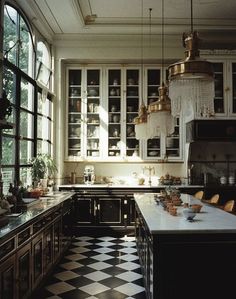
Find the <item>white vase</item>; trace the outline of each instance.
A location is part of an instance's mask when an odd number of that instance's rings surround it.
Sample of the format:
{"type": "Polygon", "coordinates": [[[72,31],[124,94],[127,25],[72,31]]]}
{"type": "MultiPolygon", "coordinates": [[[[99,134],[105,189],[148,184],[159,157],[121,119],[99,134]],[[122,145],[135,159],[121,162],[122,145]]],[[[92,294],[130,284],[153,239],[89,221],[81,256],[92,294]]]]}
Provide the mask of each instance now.
{"type": "Polygon", "coordinates": [[[46,190],[47,186],[48,179],[40,179],[40,184],[44,190],[45,188],[46,190]]]}

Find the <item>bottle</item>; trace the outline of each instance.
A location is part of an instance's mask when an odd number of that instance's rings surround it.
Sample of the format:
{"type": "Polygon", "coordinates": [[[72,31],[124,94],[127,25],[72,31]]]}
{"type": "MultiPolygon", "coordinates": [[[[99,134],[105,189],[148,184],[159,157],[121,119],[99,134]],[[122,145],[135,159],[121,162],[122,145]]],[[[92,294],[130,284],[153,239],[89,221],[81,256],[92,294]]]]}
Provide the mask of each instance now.
{"type": "Polygon", "coordinates": [[[76,172],[71,172],[71,180],[70,178],[71,184],[76,184],[76,172]]]}

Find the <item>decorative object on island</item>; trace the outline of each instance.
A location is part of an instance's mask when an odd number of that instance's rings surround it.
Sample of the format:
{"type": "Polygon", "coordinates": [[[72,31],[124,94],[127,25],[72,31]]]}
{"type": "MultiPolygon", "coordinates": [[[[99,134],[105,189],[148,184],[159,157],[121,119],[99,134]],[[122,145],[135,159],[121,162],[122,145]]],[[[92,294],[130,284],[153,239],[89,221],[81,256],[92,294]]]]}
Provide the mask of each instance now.
{"type": "MultiPolygon", "coordinates": [[[[156,101],[149,104],[148,110],[149,114],[148,121],[148,128],[149,134],[153,137],[160,136],[161,134],[168,135],[174,133],[174,118],[171,114],[171,101],[168,95],[168,88],[163,81],[161,85],[158,89],[159,95],[159,99],[156,101]]],[[[164,0],[162,0],[162,32],[161,36],[162,46],[162,70],[161,68],[162,74],[162,80],[164,80],[164,0]]]]}
{"type": "Polygon", "coordinates": [[[31,160],[30,163],[32,164],[31,171],[32,179],[35,185],[36,184],[41,183],[43,188],[47,188],[48,179],[54,178],[53,177],[57,171],[57,167],[55,162],[53,158],[48,154],[45,154],[41,153],[31,160]]]}
{"type": "Polygon", "coordinates": [[[214,115],[214,73],[212,63],[200,58],[198,46],[199,39],[197,31],[193,31],[193,0],[191,0],[191,33],[183,33],[183,44],[185,48],[185,59],[182,60],[173,64],[168,67],[169,73],[169,93],[171,98],[172,108],[172,116],[179,116],[182,110],[184,116],[193,116],[196,112],[197,117],[201,116],[208,117],[214,115]]]}

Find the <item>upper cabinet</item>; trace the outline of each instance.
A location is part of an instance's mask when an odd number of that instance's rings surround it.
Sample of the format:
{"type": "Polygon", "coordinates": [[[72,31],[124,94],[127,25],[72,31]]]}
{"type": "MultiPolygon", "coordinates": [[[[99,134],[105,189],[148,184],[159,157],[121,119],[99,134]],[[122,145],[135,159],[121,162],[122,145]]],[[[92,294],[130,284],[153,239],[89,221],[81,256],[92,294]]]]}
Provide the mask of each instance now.
{"type": "Polygon", "coordinates": [[[166,136],[155,137],[147,141],[141,141],[136,139],[135,132],[134,118],[138,116],[138,112],[142,99],[142,94],[146,95],[144,101],[146,105],[158,99],[158,88],[160,85],[160,67],[150,66],[146,66],[142,67],[133,65],[129,66],[113,65],[115,66],[96,66],[80,67],[71,66],[67,68],[66,93],[66,105],[67,109],[66,118],[67,123],[66,130],[66,145],[65,159],[69,161],[85,160],[94,161],[133,161],[154,160],[166,158],[176,160],[181,159],[181,146],[180,137],[181,133],[179,120],[176,120],[175,132],[171,136],[165,137],[166,136]]]}
{"type": "Polygon", "coordinates": [[[228,61],[221,61],[219,62],[213,62],[215,78],[215,96],[214,100],[215,116],[218,117],[236,117],[236,62],[228,61]]]}

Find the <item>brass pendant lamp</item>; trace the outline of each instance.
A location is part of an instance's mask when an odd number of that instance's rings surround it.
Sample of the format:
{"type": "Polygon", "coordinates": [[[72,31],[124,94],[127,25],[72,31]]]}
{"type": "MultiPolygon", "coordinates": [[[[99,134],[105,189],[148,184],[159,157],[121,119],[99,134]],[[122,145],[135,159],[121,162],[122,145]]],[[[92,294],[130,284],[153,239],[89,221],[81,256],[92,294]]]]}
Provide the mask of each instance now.
{"type": "MultiPolygon", "coordinates": [[[[152,137],[160,136],[161,134],[168,135],[172,134],[174,131],[174,119],[171,113],[171,101],[168,95],[168,88],[163,81],[159,88],[158,87],[159,96],[158,100],[149,104],[148,108],[149,116],[148,120],[150,135],[151,133],[152,137]]],[[[162,80],[164,80],[164,0],[162,0],[162,32],[161,36],[162,48],[162,80]]]]}
{"type": "Polygon", "coordinates": [[[200,52],[198,48],[199,38],[199,33],[193,30],[193,0],[191,0],[191,33],[183,33],[183,45],[185,48],[185,58],[173,64],[168,67],[169,77],[169,91],[172,103],[172,116],[179,116],[182,111],[184,117],[205,116],[210,116],[214,114],[214,73],[212,64],[206,60],[200,58],[200,52]]]}

